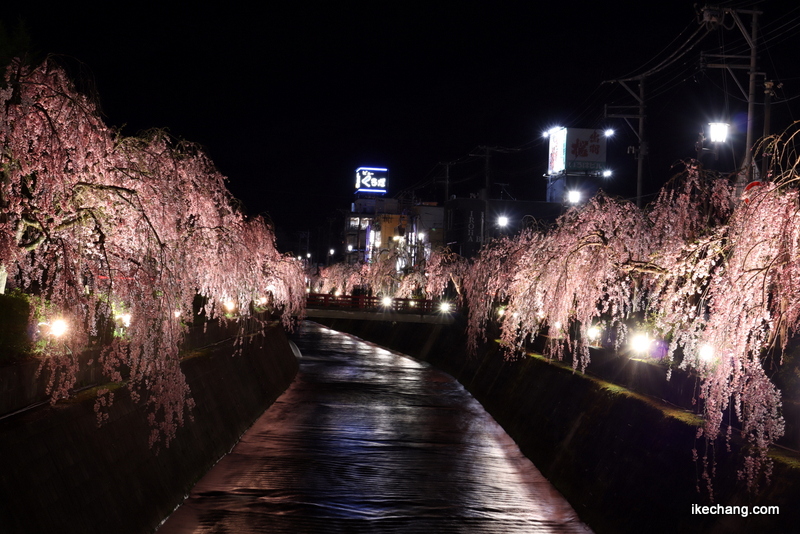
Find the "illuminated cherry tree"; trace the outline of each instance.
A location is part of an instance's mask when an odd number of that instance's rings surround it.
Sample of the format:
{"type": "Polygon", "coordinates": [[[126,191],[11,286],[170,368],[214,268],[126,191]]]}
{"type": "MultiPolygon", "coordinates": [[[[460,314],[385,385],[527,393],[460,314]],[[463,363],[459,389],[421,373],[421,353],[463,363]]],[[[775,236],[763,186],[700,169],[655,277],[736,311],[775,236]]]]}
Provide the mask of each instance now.
{"type": "Polygon", "coordinates": [[[439,298],[446,294],[449,287],[457,293],[459,299],[463,299],[463,293],[464,279],[469,269],[469,264],[464,258],[447,248],[441,248],[432,251],[425,264],[425,272],[427,279],[427,283],[425,287],[425,294],[430,298],[439,298]]]}
{"type": "MultiPolygon", "coordinates": [[[[771,464],[766,451],[784,434],[780,392],[768,377],[765,367],[779,365],[788,342],[800,327],[800,237],[797,158],[792,149],[799,128],[795,128],[769,141],[773,153],[779,154],[771,171],[773,182],[751,184],[743,201],[734,200],[729,181],[702,171],[694,160],[662,190],[656,201],[645,210],[601,194],[582,207],[569,210],[552,229],[501,239],[486,246],[466,274],[469,345],[474,349],[485,334],[486,325],[502,310],[500,322],[502,342],[512,350],[522,350],[527,339],[546,334],[550,357],[571,357],[574,368],[582,370],[589,364],[589,346],[601,338],[613,340],[617,349],[637,331],[649,339],[667,341],[666,360],[699,376],[698,400],[705,422],[698,434],[713,444],[722,434],[729,440],[735,429],[723,428],[724,414],[732,408],[741,435],[749,447],[740,473],[754,491],[770,476],[771,464]]],[[[712,492],[713,459],[707,453],[701,457],[708,490],[712,492]]]]}
{"type": "MultiPolygon", "coordinates": [[[[205,300],[204,313],[211,319],[231,307],[243,315],[256,308],[272,307],[288,325],[293,314],[302,313],[305,292],[300,264],[277,253],[272,230],[261,218],[247,219],[225,187],[225,179],[196,145],[175,140],[159,130],[135,138],[125,137],[103,125],[94,101],[76,91],[62,69],[49,60],[36,68],[14,62],[6,72],[5,88],[0,91],[0,140],[2,168],[0,188],[0,293],[7,285],[41,299],[36,309],[42,358],[51,371],[52,401],[68,396],[75,382],[79,352],[100,345],[103,370],[113,382],[124,383],[134,398],[148,404],[153,430],[151,444],[163,438],[168,444],[192,404],[189,390],[181,371],[179,350],[198,295],[205,300]]],[[[101,421],[114,393],[108,392],[97,400],[98,417],[101,421]]]]}

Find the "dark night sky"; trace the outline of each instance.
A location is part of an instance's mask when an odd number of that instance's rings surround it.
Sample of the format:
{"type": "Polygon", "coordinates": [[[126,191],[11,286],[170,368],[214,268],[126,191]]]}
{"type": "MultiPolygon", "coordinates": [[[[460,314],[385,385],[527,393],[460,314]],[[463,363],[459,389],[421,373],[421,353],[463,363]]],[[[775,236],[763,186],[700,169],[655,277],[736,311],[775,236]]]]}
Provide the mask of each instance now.
{"type": "MultiPolygon", "coordinates": [[[[463,158],[481,144],[522,149],[493,157],[496,178],[518,197],[542,201],[547,148],[540,131],[557,123],[572,127],[615,126],[620,135],[609,146],[609,157],[618,168],[611,191],[628,196],[635,177],[635,162],[625,149],[637,141],[622,121],[603,120],[603,105],[632,103],[622,88],[600,82],[630,74],[664,50],[672,51],[697,25],[692,1],[648,2],[496,2],[464,0],[460,2],[269,2],[254,8],[232,2],[186,7],[115,3],[113,9],[82,9],[67,1],[46,10],[33,4],[5,9],[0,19],[11,30],[22,16],[36,52],[62,54],[67,65],[94,80],[107,121],[131,134],[150,127],[167,127],[174,135],[202,144],[252,213],[269,212],[279,229],[311,228],[336,208],[347,208],[352,200],[352,172],[361,165],[378,165],[390,168],[390,195],[443,174],[437,163],[463,158]]],[[[734,81],[718,72],[693,73],[700,51],[722,46],[740,52],[741,35],[735,30],[716,33],[678,63],[674,71],[653,79],[648,121],[652,156],[646,172],[646,191],[652,191],[671,175],[670,163],[693,155],[696,134],[711,106],[734,115],[745,107],[734,81]]],[[[800,45],[800,9],[794,1],[766,0],[760,4],[764,37],[761,68],[773,79],[785,82],[777,100],[800,95],[800,68],[787,51],[800,45]]],[[[481,161],[452,167],[453,176],[467,190],[478,187],[481,161]]],[[[782,126],[800,115],[790,104],[777,104],[772,111],[782,126]]],[[[725,6],[750,8],[753,1],[727,1],[725,6]]],[[[437,192],[429,186],[418,194],[430,196],[437,192]]]]}

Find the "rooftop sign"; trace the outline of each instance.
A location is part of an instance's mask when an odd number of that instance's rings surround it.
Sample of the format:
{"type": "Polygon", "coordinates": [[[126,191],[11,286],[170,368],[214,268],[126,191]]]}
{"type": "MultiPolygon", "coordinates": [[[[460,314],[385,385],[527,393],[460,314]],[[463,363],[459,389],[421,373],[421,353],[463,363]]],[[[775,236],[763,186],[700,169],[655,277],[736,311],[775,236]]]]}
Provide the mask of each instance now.
{"type": "Polygon", "coordinates": [[[384,168],[361,167],[356,170],[356,179],[355,186],[356,192],[366,193],[383,194],[387,193],[387,185],[388,169],[384,168]]]}
{"type": "Polygon", "coordinates": [[[603,131],[599,129],[560,128],[550,132],[550,143],[548,163],[548,174],[558,174],[562,172],[599,172],[605,167],[606,157],[606,138],[603,131]]]}

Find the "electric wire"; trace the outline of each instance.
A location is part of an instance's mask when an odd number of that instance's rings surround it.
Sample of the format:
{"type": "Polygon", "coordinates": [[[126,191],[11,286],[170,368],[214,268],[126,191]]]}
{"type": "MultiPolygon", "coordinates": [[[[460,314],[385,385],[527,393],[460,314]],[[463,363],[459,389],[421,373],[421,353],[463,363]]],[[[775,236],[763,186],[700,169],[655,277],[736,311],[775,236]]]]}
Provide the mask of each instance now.
{"type": "MultiPolygon", "coordinates": [[[[724,17],[718,26],[702,22],[691,32],[691,26],[699,21],[695,16],[668,45],[640,67],[619,78],[599,84],[580,105],[575,107],[565,116],[564,123],[598,126],[608,122],[599,103],[610,99],[615,90],[608,82],[637,81],[647,76],[648,101],[662,97],[699,75],[703,75],[700,81],[711,84],[722,91],[725,99],[725,108],[730,109],[730,99],[747,102],[728,87],[725,75],[721,83],[707,75],[699,60],[690,60],[686,57],[703,42],[710,33],[718,31],[717,45],[709,51],[721,51],[722,55],[741,55],[745,52],[749,53],[749,45],[739,31],[730,39],[723,35],[722,27],[729,31],[735,29],[736,24],[732,17],[724,17]],[[674,49],[675,43],[681,43],[674,49]]],[[[796,6],[776,21],[760,25],[760,34],[757,38],[759,49],[770,52],[769,47],[791,38],[800,33],[800,6],[796,6]]],[[[494,175],[520,176],[534,171],[538,166],[527,165],[503,170],[493,169],[494,175]]],[[[546,144],[548,140],[535,136],[518,145],[510,148],[516,151],[528,151],[546,144]]],[[[451,185],[456,185],[485,176],[481,171],[449,180],[451,185]]],[[[721,7],[729,9],[744,9],[740,6],[755,6],[756,2],[741,1],[737,2],[722,2],[721,7]]],[[[483,159],[466,155],[447,163],[452,166],[458,164],[483,159]]],[[[429,185],[438,178],[429,176],[442,166],[437,164],[419,184],[429,185]]],[[[773,100],[773,105],[791,102],[800,96],[773,100]]],[[[797,78],[786,78],[785,81],[797,78]]]]}

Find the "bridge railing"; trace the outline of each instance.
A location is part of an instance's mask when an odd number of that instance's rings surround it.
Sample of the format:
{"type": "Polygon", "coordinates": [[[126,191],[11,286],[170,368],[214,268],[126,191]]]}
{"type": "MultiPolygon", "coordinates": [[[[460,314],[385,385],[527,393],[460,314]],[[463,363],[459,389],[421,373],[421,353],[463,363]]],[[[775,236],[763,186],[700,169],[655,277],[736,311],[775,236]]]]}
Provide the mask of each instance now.
{"type": "Polygon", "coordinates": [[[368,311],[390,311],[403,313],[426,314],[438,311],[438,303],[432,300],[422,299],[382,297],[361,295],[335,295],[315,293],[308,293],[307,298],[307,308],[317,309],[322,308],[344,309],[368,311]]]}

